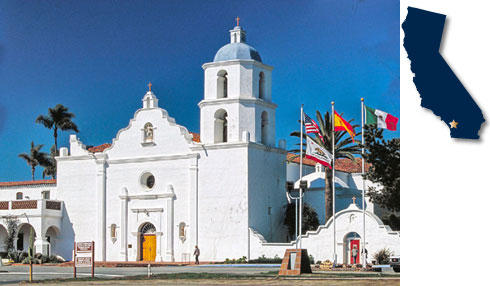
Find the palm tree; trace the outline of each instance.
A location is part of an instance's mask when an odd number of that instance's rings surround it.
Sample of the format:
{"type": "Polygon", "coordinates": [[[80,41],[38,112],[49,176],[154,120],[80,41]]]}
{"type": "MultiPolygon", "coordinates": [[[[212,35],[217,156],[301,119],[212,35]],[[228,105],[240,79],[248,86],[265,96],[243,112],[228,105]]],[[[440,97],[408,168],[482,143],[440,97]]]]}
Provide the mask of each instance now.
{"type": "Polygon", "coordinates": [[[45,158],[47,159],[40,165],[42,165],[44,169],[42,175],[44,180],[45,177],[50,176],[54,179],[56,178],[56,161],[55,157],[58,156],[58,152],[55,145],[53,145],[50,150],[50,156],[45,158]]]}
{"type": "Polygon", "coordinates": [[[58,150],[57,139],[58,133],[58,129],[65,131],[68,130],[72,130],[78,133],[78,128],[76,124],[71,120],[76,116],[72,113],[68,112],[68,108],[58,103],[54,108],[48,108],[48,115],[39,115],[35,122],[42,124],[49,129],[53,129],[54,143],[56,150],[58,150]]]}
{"type": "MultiPolygon", "coordinates": [[[[329,112],[325,113],[324,118],[318,110],[316,113],[317,122],[320,130],[320,134],[312,133],[307,134],[303,132],[303,139],[306,139],[307,136],[315,142],[327,150],[332,154],[332,119],[329,112]]],[[[346,131],[335,131],[335,159],[346,158],[354,161],[355,159],[354,155],[361,153],[361,149],[357,141],[354,143],[346,131]]],[[[326,168],[325,177],[325,208],[326,222],[333,215],[332,172],[331,168],[326,168]]],[[[301,136],[299,131],[294,131],[289,135],[297,137],[301,136]]],[[[300,153],[299,148],[289,151],[295,153],[300,153]]],[[[289,160],[291,161],[300,156],[298,155],[291,157],[289,160]]],[[[352,125],[353,128],[360,127],[357,125],[352,125]]],[[[350,123],[354,120],[352,119],[348,121],[350,123]]],[[[303,154],[306,152],[303,149],[303,154]]],[[[305,144],[302,145],[306,148],[305,144]]]]}
{"type": "Polygon", "coordinates": [[[45,164],[47,159],[47,154],[43,152],[39,151],[42,149],[43,145],[44,144],[36,145],[35,146],[34,142],[31,142],[31,147],[30,152],[29,154],[25,153],[22,153],[18,155],[20,158],[24,159],[31,168],[32,179],[34,182],[35,176],[35,169],[38,165],[45,164]]]}

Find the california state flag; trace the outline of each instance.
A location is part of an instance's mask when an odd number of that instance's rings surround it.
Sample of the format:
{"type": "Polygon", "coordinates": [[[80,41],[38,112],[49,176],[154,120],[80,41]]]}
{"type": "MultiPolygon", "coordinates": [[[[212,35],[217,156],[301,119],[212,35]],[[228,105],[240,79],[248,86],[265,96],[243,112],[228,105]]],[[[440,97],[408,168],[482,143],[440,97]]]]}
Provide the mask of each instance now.
{"type": "Polygon", "coordinates": [[[378,109],[375,109],[365,106],[366,110],[366,125],[370,125],[371,124],[375,125],[379,128],[382,128],[387,129],[392,131],[396,131],[398,120],[398,118],[397,118],[392,115],[378,109]]]}
{"type": "Polygon", "coordinates": [[[307,137],[306,153],[305,157],[315,161],[321,164],[330,168],[331,168],[331,164],[333,157],[331,153],[312,140],[311,138],[307,137]]]}

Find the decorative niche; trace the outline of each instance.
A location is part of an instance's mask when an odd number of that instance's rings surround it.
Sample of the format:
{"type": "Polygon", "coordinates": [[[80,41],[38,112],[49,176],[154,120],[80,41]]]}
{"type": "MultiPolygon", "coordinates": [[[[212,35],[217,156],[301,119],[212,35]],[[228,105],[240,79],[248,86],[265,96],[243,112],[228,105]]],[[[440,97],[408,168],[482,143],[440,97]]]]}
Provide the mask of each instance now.
{"type": "Polygon", "coordinates": [[[155,127],[149,122],[147,122],[144,126],[142,130],[142,146],[151,146],[155,145],[154,139],[154,135],[156,127],[155,127]]]}

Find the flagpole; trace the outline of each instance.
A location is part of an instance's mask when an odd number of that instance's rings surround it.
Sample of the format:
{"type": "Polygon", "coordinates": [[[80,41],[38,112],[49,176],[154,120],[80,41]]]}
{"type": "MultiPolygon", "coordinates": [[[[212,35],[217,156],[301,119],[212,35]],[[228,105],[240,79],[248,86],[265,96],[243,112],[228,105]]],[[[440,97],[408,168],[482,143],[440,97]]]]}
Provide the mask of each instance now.
{"type": "Polygon", "coordinates": [[[302,173],[303,169],[303,117],[304,119],[303,110],[303,103],[301,106],[301,120],[300,149],[300,182],[299,201],[300,199],[299,205],[300,203],[299,210],[299,247],[302,248],[302,218],[303,202],[302,197],[303,191],[301,187],[302,173]]]}
{"type": "Polygon", "coordinates": [[[365,172],[364,153],[365,153],[364,142],[364,135],[365,119],[364,98],[361,98],[361,118],[362,124],[361,122],[362,129],[361,133],[362,155],[362,168],[361,166],[362,172],[362,200],[363,222],[363,230],[362,243],[363,249],[362,247],[361,254],[363,259],[362,264],[365,269],[367,260],[366,249],[366,236],[365,215],[366,215],[365,211],[365,180],[364,176],[365,172]]]}
{"type": "Polygon", "coordinates": [[[334,252],[333,265],[335,268],[337,260],[336,247],[336,219],[335,200],[336,202],[335,195],[335,142],[335,130],[334,132],[335,126],[334,104],[334,101],[331,102],[332,108],[331,114],[332,116],[332,169],[332,180],[333,212],[333,248],[334,252]]]}

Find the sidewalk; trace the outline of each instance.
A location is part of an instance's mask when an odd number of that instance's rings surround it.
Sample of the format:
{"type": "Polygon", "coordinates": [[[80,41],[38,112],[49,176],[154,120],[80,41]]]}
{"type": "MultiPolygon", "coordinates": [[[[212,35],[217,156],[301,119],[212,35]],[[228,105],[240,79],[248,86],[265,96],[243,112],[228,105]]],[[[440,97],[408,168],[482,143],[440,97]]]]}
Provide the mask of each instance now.
{"type": "MultiPolygon", "coordinates": [[[[147,267],[149,263],[152,267],[175,266],[187,266],[196,265],[195,262],[165,262],[143,261],[129,261],[125,262],[117,261],[104,261],[106,262],[99,261],[95,261],[95,267],[147,267]]],[[[69,267],[73,267],[73,260],[68,262],[60,263],[54,263],[36,264],[35,266],[46,266],[69,267]]],[[[216,264],[215,262],[200,262],[199,265],[203,265],[216,264]]],[[[27,266],[27,264],[13,263],[12,266],[27,266]]]]}

